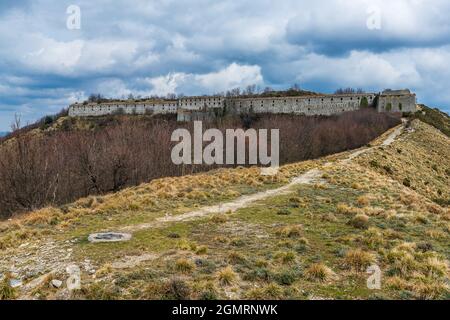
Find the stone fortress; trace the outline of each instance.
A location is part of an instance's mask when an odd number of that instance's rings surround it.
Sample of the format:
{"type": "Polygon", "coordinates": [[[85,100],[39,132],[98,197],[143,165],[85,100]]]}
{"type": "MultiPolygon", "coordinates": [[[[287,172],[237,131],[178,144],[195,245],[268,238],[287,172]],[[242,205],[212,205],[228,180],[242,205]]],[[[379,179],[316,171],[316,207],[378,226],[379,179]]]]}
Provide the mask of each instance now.
{"type": "Polygon", "coordinates": [[[216,114],[232,113],[236,114],[248,112],[261,113],[293,114],[310,116],[319,115],[327,116],[355,110],[365,107],[371,107],[380,112],[403,112],[407,113],[416,112],[416,95],[407,89],[401,90],[389,90],[378,93],[324,94],[268,97],[264,96],[242,97],[207,96],[197,97],[185,97],[175,100],[154,99],[134,101],[134,100],[100,102],[88,102],[72,104],[69,108],[69,116],[82,117],[101,116],[119,114],[177,114],[178,121],[184,121],[201,120],[216,114]]]}

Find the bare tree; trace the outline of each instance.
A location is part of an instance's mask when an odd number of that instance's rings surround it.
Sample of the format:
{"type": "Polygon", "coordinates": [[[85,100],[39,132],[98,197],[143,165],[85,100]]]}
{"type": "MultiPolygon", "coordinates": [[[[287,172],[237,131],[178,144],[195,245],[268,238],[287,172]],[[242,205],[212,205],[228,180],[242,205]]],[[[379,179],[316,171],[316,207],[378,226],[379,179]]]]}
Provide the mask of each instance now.
{"type": "MultiPolygon", "coordinates": [[[[170,161],[173,144],[170,140],[172,132],[181,125],[173,118],[104,117],[95,119],[90,123],[92,130],[75,130],[70,128],[34,136],[20,134],[8,144],[0,144],[0,217],[7,217],[14,213],[31,210],[45,206],[63,204],[88,195],[115,191],[165,176],[176,176],[214,169],[219,166],[194,165],[176,166],[170,161]]],[[[260,115],[249,124],[245,118],[224,118],[220,121],[204,123],[205,131],[208,126],[217,128],[223,132],[228,128],[242,128],[250,124],[253,128],[280,129],[280,164],[309,159],[361,146],[365,144],[389,128],[400,122],[397,118],[367,108],[356,112],[350,112],[330,117],[309,117],[275,114],[260,115]]],[[[192,132],[194,124],[188,123],[183,126],[192,132]]]]}
{"type": "Polygon", "coordinates": [[[14,120],[10,127],[12,132],[18,131],[21,127],[21,116],[19,114],[15,113],[14,118],[14,120]]]}

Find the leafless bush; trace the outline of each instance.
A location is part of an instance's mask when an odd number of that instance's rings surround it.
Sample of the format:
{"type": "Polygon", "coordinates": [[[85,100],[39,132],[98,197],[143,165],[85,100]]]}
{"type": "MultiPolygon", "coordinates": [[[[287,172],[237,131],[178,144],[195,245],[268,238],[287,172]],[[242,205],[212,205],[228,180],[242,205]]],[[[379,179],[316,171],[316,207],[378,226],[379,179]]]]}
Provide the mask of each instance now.
{"type": "MultiPolygon", "coordinates": [[[[118,116],[92,119],[93,127],[88,130],[74,129],[71,124],[64,126],[64,130],[49,131],[40,136],[23,134],[0,145],[0,218],[6,218],[15,213],[32,210],[48,205],[57,205],[67,203],[84,196],[114,192],[126,187],[135,185],[165,176],[178,176],[217,168],[217,166],[195,165],[176,166],[171,161],[171,151],[174,143],[170,141],[172,132],[180,126],[174,118],[118,116]]],[[[252,128],[280,129],[280,164],[315,158],[325,155],[362,146],[391,127],[399,123],[399,119],[369,110],[363,110],[330,117],[309,117],[286,115],[261,115],[252,124],[252,128]]],[[[224,132],[228,128],[242,128],[244,124],[240,118],[226,118],[203,124],[204,130],[214,127],[224,132]]],[[[193,130],[193,123],[183,124],[188,130],[193,130]]]]}

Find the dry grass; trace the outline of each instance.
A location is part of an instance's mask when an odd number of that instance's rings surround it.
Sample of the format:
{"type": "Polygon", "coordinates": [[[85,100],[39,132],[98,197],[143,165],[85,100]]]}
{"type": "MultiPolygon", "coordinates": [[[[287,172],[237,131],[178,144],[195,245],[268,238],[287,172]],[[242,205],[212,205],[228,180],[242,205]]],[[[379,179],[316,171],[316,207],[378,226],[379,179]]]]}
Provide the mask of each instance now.
{"type": "Polygon", "coordinates": [[[198,246],[197,245],[195,242],[190,241],[186,239],[181,239],[178,244],[178,248],[182,250],[191,251],[196,251],[198,246]]]}
{"type": "Polygon", "coordinates": [[[295,253],[291,251],[286,251],[288,252],[280,252],[275,255],[275,259],[279,261],[283,264],[292,264],[296,262],[296,255],[295,253]]]}
{"type": "Polygon", "coordinates": [[[336,212],[339,214],[354,215],[355,215],[361,212],[361,209],[352,207],[344,203],[339,203],[336,208],[336,212]]]}
{"type": "Polygon", "coordinates": [[[208,247],[206,246],[198,246],[195,252],[197,252],[195,253],[199,255],[203,255],[207,254],[208,250],[208,247]]]}
{"type": "Polygon", "coordinates": [[[272,283],[259,288],[255,288],[251,289],[245,294],[245,298],[252,300],[276,300],[281,299],[284,297],[282,288],[279,285],[272,283]]]}
{"type": "Polygon", "coordinates": [[[354,271],[359,272],[364,272],[368,266],[375,262],[375,258],[373,254],[362,250],[360,249],[352,249],[347,252],[345,256],[344,261],[345,266],[354,271]]]}
{"type": "Polygon", "coordinates": [[[394,276],[386,279],[386,286],[391,289],[398,291],[407,291],[411,292],[413,296],[417,299],[438,299],[442,297],[449,289],[448,285],[444,282],[437,282],[423,277],[419,277],[408,281],[398,276],[394,276]]]}
{"type": "Polygon", "coordinates": [[[324,282],[328,281],[332,278],[334,274],[332,270],[328,267],[322,263],[315,263],[310,266],[305,272],[305,274],[306,278],[313,281],[317,281],[324,282]]]}
{"type": "Polygon", "coordinates": [[[226,215],[222,214],[216,214],[211,217],[211,221],[214,223],[218,223],[218,224],[227,222],[228,221],[228,217],[226,215]]]}
{"type": "Polygon", "coordinates": [[[241,264],[245,262],[246,260],[245,256],[242,254],[238,252],[234,252],[234,251],[230,253],[227,258],[227,261],[232,264],[241,264]]]}
{"type": "Polygon", "coordinates": [[[0,283],[0,300],[12,300],[16,298],[17,294],[16,290],[10,286],[10,279],[11,279],[9,275],[6,275],[0,283]]]}
{"type": "Polygon", "coordinates": [[[175,263],[175,270],[182,273],[191,273],[195,268],[195,264],[191,261],[187,259],[183,258],[179,258],[175,263]]]}
{"type": "MultiPolygon", "coordinates": [[[[370,167],[378,172],[389,176],[408,188],[415,189],[400,196],[400,201],[407,206],[420,208],[425,205],[413,191],[431,200],[439,200],[443,201],[450,198],[450,177],[444,173],[450,171],[450,162],[441,160],[450,158],[450,139],[435,128],[417,120],[414,120],[411,125],[415,132],[406,134],[404,139],[395,141],[392,145],[381,150],[360,156],[357,161],[365,167],[370,167]],[[389,167],[391,173],[385,171],[384,167],[389,167]],[[401,152],[397,151],[401,148],[401,152]]],[[[439,213],[441,210],[437,207],[430,206],[427,210],[433,213],[439,213]]]]}
{"type": "Polygon", "coordinates": [[[302,232],[303,229],[301,225],[295,225],[291,226],[288,226],[280,228],[276,231],[276,234],[282,237],[289,238],[297,238],[301,236],[302,232]]]}
{"type": "Polygon", "coordinates": [[[220,284],[224,286],[228,286],[233,284],[236,280],[237,279],[237,275],[234,271],[230,266],[228,266],[224,268],[217,272],[217,278],[220,284]]]}
{"type": "Polygon", "coordinates": [[[365,195],[358,197],[357,201],[358,205],[364,207],[364,206],[368,206],[370,203],[370,197],[368,195],[365,195]]]}
{"type": "Polygon", "coordinates": [[[352,218],[348,223],[350,225],[356,228],[361,229],[367,229],[369,226],[369,217],[364,214],[358,214],[352,218]]]}

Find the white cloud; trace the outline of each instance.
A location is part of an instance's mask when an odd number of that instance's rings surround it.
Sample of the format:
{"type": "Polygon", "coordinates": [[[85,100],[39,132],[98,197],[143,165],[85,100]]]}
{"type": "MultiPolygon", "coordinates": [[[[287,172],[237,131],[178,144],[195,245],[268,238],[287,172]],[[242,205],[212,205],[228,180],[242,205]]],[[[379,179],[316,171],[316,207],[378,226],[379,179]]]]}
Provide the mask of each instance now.
{"type": "Polygon", "coordinates": [[[163,95],[170,93],[180,93],[187,92],[190,94],[201,94],[222,92],[237,87],[244,87],[253,84],[263,84],[263,77],[259,66],[240,65],[233,63],[225,68],[218,71],[204,74],[170,73],[168,75],[146,79],[148,83],[152,85],[153,89],[149,93],[163,95]]]}
{"type": "Polygon", "coordinates": [[[416,69],[413,61],[402,61],[397,55],[389,54],[376,54],[365,51],[353,51],[349,56],[341,57],[329,57],[324,55],[314,54],[310,54],[297,62],[296,65],[301,72],[297,78],[301,83],[308,82],[316,82],[333,83],[337,86],[368,87],[374,88],[395,87],[399,85],[408,86],[417,86],[421,80],[419,73],[416,69]]]}
{"type": "Polygon", "coordinates": [[[321,0],[309,1],[287,0],[276,2],[269,0],[214,1],[210,0],[171,1],[165,0],[115,0],[113,6],[110,0],[76,0],[82,12],[82,30],[74,31],[66,29],[66,1],[34,0],[23,6],[17,1],[14,6],[0,6],[0,90],[2,94],[0,109],[3,117],[13,118],[14,106],[19,110],[34,110],[30,115],[41,116],[89,93],[98,92],[108,96],[165,94],[174,92],[188,94],[209,94],[255,83],[283,89],[295,82],[308,89],[329,92],[341,86],[363,87],[368,90],[380,90],[386,87],[398,88],[410,87],[418,93],[419,101],[444,107],[450,107],[450,95],[446,87],[450,80],[448,64],[450,56],[450,2],[446,0],[321,0]],[[369,6],[378,6],[381,10],[381,30],[368,30],[366,25],[369,6]]]}
{"type": "Polygon", "coordinates": [[[446,14],[450,11],[450,3],[445,0],[426,1],[422,0],[363,0],[359,1],[349,0],[317,0],[298,13],[289,23],[287,29],[288,38],[293,43],[309,46],[314,49],[330,54],[347,52],[353,49],[369,49],[379,51],[385,51],[391,48],[417,46],[435,46],[449,43],[450,23],[446,14]],[[381,29],[370,30],[367,26],[367,19],[374,16],[374,12],[368,12],[368,8],[376,8],[379,13],[381,29]]]}
{"type": "Polygon", "coordinates": [[[217,72],[201,75],[194,76],[194,80],[199,83],[200,86],[204,88],[209,92],[214,91],[226,91],[226,90],[238,87],[244,87],[253,84],[263,84],[263,78],[260,67],[255,65],[250,66],[248,65],[240,65],[233,63],[226,68],[217,72]]]}
{"type": "Polygon", "coordinates": [[[150,90],[151,95],[166,95],[170,93],[174,93],[177,92],[178,87],[184,83],[188,77],[188,75],[183,73],[169,73],[168,75],[152,78],[147,79],[148,83],[152,86],[151,92],[150,90]]]}

